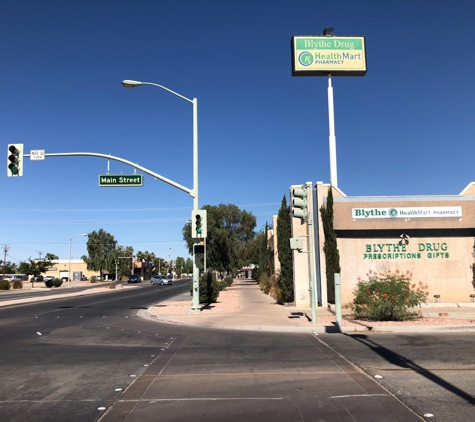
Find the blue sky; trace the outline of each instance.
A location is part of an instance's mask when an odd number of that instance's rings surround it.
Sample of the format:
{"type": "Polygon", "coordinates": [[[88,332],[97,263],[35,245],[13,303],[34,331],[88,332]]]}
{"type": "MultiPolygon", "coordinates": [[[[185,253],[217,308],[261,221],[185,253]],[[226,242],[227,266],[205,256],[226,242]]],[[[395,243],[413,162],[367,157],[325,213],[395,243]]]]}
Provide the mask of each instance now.
{"type": "MultiPolygon", "coordinates": [[[[408,195],[457,194],[474,179],[475,91],[473,41],[475,37],[475,3],[471,0],[386,0],[311,1],[307,0],[243,0],[29,1],[3,0],[0,18],[0,37],[2,45],[0,100],[0,134],[6,152],[8,143],[23,143],[26,152],[41,148],[47,152],[96,152],[125,158],[185,186],[192,188],[192,105],[161,89],[147,86],[127,90],[120,84],[125,78],[160,84],[186,97],[199,99],[199,205],[232,203],[256,215],[258,230],[278,212],[283,195],[288,194],[290,185],[317,181],[330,182],[328,136],[327,77],[291,77],[290,39],[295,35],[320,35],[325,27],[334,27],[334,35],[365,35],[368,72],[364,77],[333,77],[339,188],[348,195],[408,195]]],[[[9,247],[8,260],[15,262],[49,252],[67,260],[70,238],[102,228],[114,235],[120,244],[165,257],[188,256],[181,234],[182,227],[190,217],[193,201],[189,195],[147,175],[141,188],[99,188],[98,175],[107,173],[107,160],[87,157],[47,157],[45,161],[25,161],[23,178],[1,177],[2,203],[0,207],[0,245],[9,247]]],[[[86,253],[84,237],[73,238],[73,259],[86,253]]],[[[111,161],[110,173],[133,174],[131,167],[111,161]]]]}

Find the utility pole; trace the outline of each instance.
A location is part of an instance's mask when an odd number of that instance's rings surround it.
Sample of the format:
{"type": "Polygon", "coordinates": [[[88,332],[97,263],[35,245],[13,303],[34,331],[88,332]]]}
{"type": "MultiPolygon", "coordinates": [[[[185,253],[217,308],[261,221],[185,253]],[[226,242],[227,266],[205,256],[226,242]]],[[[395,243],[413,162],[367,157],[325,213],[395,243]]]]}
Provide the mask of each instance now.
{"type": "Polygon", "coordinates": [[[5,245],[4,248],[4,252],[3,269],[3,280],[5,277],[6,261],[6,256],[9,249],[7,245],[5,245]]]}

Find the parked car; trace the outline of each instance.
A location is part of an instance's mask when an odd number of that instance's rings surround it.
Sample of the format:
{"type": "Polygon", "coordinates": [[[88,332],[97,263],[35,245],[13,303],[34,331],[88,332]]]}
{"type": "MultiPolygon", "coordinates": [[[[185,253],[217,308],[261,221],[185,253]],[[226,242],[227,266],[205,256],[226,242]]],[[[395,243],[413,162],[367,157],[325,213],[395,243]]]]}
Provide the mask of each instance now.
{"type": "Polygon", "coordinates": [[[18,279],[14,277],[16,276],[5,276],[4,280],[12,282],[13,281],[17,280],[18,279]]]}
{"type": "Polygon", "coordinates": [[[69,277],[65,276],[60,278],[62,279],[61,280],[64,282],[68,282],[69,281],[69,277]]]}
{"type": "Polygon", "coordinates": [[[141,278],[140,275],[136,274],[132,274],[134,275],[130,275],[127,282],[130,283],[139,283],[141,282],[141,278]]]}
{"type": "Polygon", "coordinates": [[[156,284],[163,285],[165,284],[172,285],[172,279],[165,276],[160,275],[156,275],[151,278],[150,282],[154,285],[156,284]]]}
{"type": "Polygon", "coordinates": [[[44,279],[42,275],[34,275],[30,280],[31,282],[40,281],[44,281],[44,279]]]}
{"type": "Polygon", "coordinates": [[[51,280],[52,280],[56,277],[52,276],[45,276],[43,277],[43,281],[46,281],[44,282],[51,280]]]}

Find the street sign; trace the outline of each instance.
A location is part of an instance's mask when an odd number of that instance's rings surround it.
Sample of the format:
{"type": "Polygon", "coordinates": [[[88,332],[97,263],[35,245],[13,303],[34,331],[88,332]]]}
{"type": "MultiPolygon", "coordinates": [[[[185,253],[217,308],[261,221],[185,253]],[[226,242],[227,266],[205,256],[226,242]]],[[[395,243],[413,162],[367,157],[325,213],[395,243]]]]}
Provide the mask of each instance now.
{"type": "Polygon", "coordinates": [[[30,160],[45,160],[45,151],[43,150],[31,150],[30,153],[30,160]]]}
{"type": "Polygon", "coordinates": [[[134,187],[138,186],[139,187],[143,186],[143,174],[122,175],[124,174],[116,175],[107,174],[105,175],[99,175],[99,187],[134,187]]]}

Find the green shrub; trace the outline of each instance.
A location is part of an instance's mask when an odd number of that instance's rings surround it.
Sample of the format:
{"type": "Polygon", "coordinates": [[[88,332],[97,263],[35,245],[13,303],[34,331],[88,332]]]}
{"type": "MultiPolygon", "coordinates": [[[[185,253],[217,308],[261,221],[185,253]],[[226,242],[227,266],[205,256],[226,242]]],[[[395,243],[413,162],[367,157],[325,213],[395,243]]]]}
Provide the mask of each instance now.
{"type": "MultiPolygon", "coordinates": [[[[215,303],[219,296],[220,288],[217,280],[214,274],[210,272],[207,272],[200,277],[199,282],[199,303],[215,303]]],[[[193,282],[190,287],[190,294],[193,295],[193,282]]]]}
{"type": "Polygon", "coordinates": [[[412,274],[409,271],[404,274],[400,274],[398,269],[393,273],[389,271],[382,273],[373,273],[369,271],[367,281],[359,281],[354,291],[354,300],[351,306],[357,318],[365,318],[376,321],[402,321],[408,319],[413,319],[418,317],[418,313],[408,310],[426,303],[428,294],[427,290],[427,286],[423,286],[421,281],[418,286],[411,283],[412,274]]]}
{"type": "Polygon", "coordinates": [[[228,287],[228,283],[226,281],[222,280],[220,280],[219,282],[218,280],[218,284],[220,291],[221,291],[228,287]]]}
{"type": "Polygon", "coordinates": [[[16,281],[13,281],[12,285],[13,289],[21,289],[23,288],[23,284],[22,281],[18,280],[14,280],[16,281]]]}
{"type": "Polygon", "coordinates": [[[52,281],[54,287],[60,287],[62,284],[63,282],[64,281],[58,278],[54,278],[52,281]]]}
{"type": "Polygon", "coordinates": [[[96,280],[96,276],[91,276],[90,279],[90,283],[96,283],[97,279],[96,280]]]}
{"type": "Polygon", "coordinates": [[[260,277],[259,280],[259,285],[261,289],[264,293],[268,294],[271,288],[271,285],[269,276],[264,272],[263,272],[260,277]]]}
{"type": "Polygon", "coordinates": [[[231,283],[232,285],[234,279],[233,278],[232,276],[226,276],[224,279],[224,281],[228,284],[226,285],[231,286],[231,283]]]}
{"type": "Polygon", "coordinates": [[[53,280],[47,280],[43,283],[45,283],[46,287],[50,288],[53,287],[53,280]]]}
{"type": "Polygon", "coordinates": [[[6,280],[0,280],[0,290],[9,290],[10,288],[10,282],[6,280]]]}

